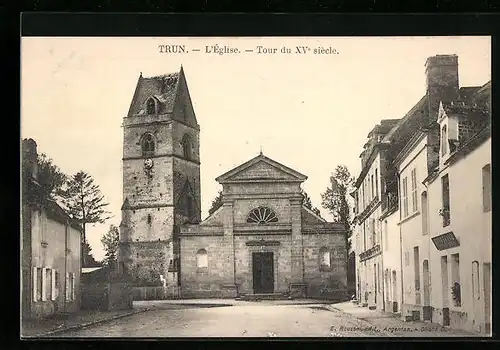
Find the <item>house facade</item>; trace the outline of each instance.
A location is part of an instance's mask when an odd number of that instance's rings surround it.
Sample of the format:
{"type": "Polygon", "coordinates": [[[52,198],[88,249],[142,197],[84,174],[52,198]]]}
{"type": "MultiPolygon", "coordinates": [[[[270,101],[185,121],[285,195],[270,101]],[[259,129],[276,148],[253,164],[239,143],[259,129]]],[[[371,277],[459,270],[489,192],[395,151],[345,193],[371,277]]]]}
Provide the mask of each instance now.
{"type": "Polygon", "coordinates": [[[329,223],[302,205],[301,184],[307,177],[261,154],[215,179],[223,186],[223,205],[205,220],[198,224],[187,224],[180,227],[181,277],[181,296],[186,297],[234,297],[239,295],[277,293],[289,294],[293,297],[311,297],[343,300],[347,296],[345,230],[342,224],[329,223]]]}
{"type": "Polygon", "coordinates": [[[359,254],[357,276],[358,298],[364,305],[380,308],[368,291],[375,289],[374,277],[362,271],[365,266],[362,262],[377,253],[363,254],[364,234],[371,213],[365,209],[365,184],[377,155],[385,160],[380,172],[381,204],[379,219],[382,223],[381,256],[384,278],[383,288],[384,310],[399,313],[405,319],[416,319],[430,321],[453,327],[489,333],[490,328],[491,302],[491,206],[489,202],[491,187],[491,158],[489,129],[491,82],[482,86],[458,87],[458,57],[454,55],[437,55],[427,59],[425,67],[426,93],[405,116],[396,122],[370,153],[367,161],[362,161],[362,170],[357,182],[356,246],[359,254]],[[463,281],[474,281],[464,285],[463,281]]]}
{"type": "Polygon", "coordinates": [[[386,199],[387,204],[384,207],[380,219],[382,226],[382,250],[384,273],[384,296],[385,300],[384,311],[395,313],[400,313],[402,302],[402,294],[403,292],[401,280],[401,230],[398,224],[400,220],[399,208],[397,200],[397,197],[391,197],[390,201],[386,199]]]}
{"type": "Polygon", "coordinates": [[[428,205],[427,190],[422,181],[428,177],[428,144],[427,135],[422,132],[417,132],[403,149],[396,157],[394,163],[398,170],[400,201],[399,220],[396,225],[400,228],[401,240],[403,288],[401,311],[403,315],[411,314],[414,319],[430,320],[430,289],[429,248],[428,205]]]}
{"type": "Polygon", "coordinates": [[[377,307],[383,310],[385,301],[383,282],[382,239],[382,226],[380,218],[385,207],[381,194],[385,193],[386,153],[387,144],[381,141],[394,124],[394,120],[384,120],[368,134],[368,140],[360,156],[362,163],[362,171],[355,184],[356,189],[354,194],[356,203],[355,208],[356,216],[354,222],[354,228],[357,253],[356,270],[357,277],[358,300],[371,307],[377,307]]]}
{"type": "Polygon", "coordinates": [[[442,324],[457,328],[472,330],[487,334],[491,333],[491,305],[492,289],[491,258],[492,254],[491,187],[491,148],[490,111],[488,105],[479,105],[475,102],[456,101],[452,103],[440,105],[438,122],[441,130],[439,168],[425,180],[429,190],[429,211],[431,242],[430,258],[432,285],[432,319],[442,324]]]}
{"type": "Polygon", "coordinates": [[[37,152],[37,145],[33,139],[25,139],[22,143],[22,179],[21,252],[22,276],[21,280],[22,300],[22,319],[38,319],[48,317],[58,313],[77,312],[80,307],[81,228],[71,218],[56,202],[41,196],[41,187],[38,181],[37,152]]]}

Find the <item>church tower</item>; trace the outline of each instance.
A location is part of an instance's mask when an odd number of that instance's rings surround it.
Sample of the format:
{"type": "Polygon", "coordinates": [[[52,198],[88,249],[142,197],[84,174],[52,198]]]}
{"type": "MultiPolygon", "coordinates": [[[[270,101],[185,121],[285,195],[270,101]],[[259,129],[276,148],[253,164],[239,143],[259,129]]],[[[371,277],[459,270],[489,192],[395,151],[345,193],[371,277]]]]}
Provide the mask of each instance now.
{"type": "Polygon", "coordinates": [[[200,130],[192,104],[182,65],[179,72],[153,77],[139,77],[128,115],[123,118],[123,193],[122,220],[120,227],[120,247],[118,260],[121,271],[125,272],[139,285],[165,285],[168,291],[174,295],[178,294],[179,258],[179,241],[177,235],[180,226],[185,223],[195,223],[201,221],[200,168],[199,136],[200,130]]]}

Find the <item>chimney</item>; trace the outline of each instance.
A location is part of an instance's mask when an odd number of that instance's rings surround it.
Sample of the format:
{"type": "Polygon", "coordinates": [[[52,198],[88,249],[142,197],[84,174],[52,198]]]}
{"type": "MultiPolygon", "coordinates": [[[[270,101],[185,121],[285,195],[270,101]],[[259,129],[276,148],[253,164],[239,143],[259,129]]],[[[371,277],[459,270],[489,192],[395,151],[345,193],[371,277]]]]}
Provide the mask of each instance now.
{"type": "Polygon", "coordinates": [[[35,141],[31,139],[24,139],[22,142],[22,164],[23,174],[36,180],[38,176],[38,164],[37,160],[38,156],[37,151],[37,145],[35,141]]]}
{"type": "Polygon", "coordinates": [[[440,101],[447,102],[459,99],[458,55],[437,55],[428,58],[425,63],[426,85],[426,91],[428,103],[430,122],[436,122],[440,101]]]}

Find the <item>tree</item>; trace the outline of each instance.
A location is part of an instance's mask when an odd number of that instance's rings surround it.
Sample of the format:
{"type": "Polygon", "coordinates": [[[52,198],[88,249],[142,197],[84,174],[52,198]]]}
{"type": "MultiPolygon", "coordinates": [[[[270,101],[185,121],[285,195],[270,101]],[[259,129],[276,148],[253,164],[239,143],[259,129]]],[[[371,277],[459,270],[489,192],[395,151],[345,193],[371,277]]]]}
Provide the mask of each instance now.
{"type": "Polygon", "coordinates": [[[118,227],[114,225],[110,225],[108,232],[104,234],[101,240],[103,247],[106,252],[105,257],[103,261],[107,266],[113,266],[117,259],[117,255],[119,240],[119,232],[118,227]]]}
{"type": "Polygon", "coordinates": [[[60,170],[46,154],[43,153],[38,155],[37,159],[38,171],[38,181],[41,186],[41,197],[45,199],[49,199],[56,200],[60,198],[62,189],[67,180],[67,175],[60,170]]]}
{"type": "MultiPolygon", "coordinates": [[[[109,205],[105,201],[98,185],[94,183],[92,176],[83,171],[79,171],[67,180],[65,188],[62,192],[62,197],[64,205],[74,220],[80,224],[82,228],[82,242],[86,242],[86,225],[90,223],[103,223],[111,217],[109,212],[104,209],[109,205]]],[[[82,245],[82,266],[86,266],[87,262],[83,253],[83,243],[82,245]]]]}
{"type": "Polygon", "coordinates": [[[218,209],[223,205],[222,198],[222,191],[219,191],[217,195],[212,201],[211,207],[208,212],[209,214],[210,215],[211,215],[218,209]]]}
{"type": "Polygon", "coordinates": [[[312,202],[310,198],[306,192],[302,189],[301,188],[301,193],[303,197],[302,205],[306,207],[312,211],[317,215],[321,217],[321,214],[319,209],[315,207],[313,207],[312,202]]]}
{"type": "Polygon", "coordinates": [[[86,263],[87,264],[83,267],[98,267],[102,265],[97,261],[95,259],[92,253],[90,252],[92,251],[91,247],[87,241],[85,241],[82,246],[82,254],[83,258],[82,258],[86,263]]]}
{"type": "Polygon", "coordinates": [[[348,200],[349,192],[355,180],[351,175],[349,171],[345,165],[338,165],[330,178],[331,187],[327,187],[325,192],[321,194],[322,200],[322,207],[328,210],[328,211],[333,217],[335,222],[343,224],[346,228],[345,243],[348,252],[350,248],[349,236],[350,237],[352,233],[351,227],[350,208],[348,200]]]}

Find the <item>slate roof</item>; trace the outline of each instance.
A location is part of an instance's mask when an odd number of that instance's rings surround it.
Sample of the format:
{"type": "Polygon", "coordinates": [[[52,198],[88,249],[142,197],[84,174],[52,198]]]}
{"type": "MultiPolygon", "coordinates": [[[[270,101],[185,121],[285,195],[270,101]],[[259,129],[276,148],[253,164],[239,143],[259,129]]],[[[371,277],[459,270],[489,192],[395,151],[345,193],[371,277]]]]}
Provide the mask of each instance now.
{"type": "Polygon", "coordinates": [[[157,76],[147,77],[140,76],[136,88],[129,111],[128,116],[146,113],[145,104],[148,98],[153,97],[159,102],[159,113],[172,113],[177,94],[180,77],[182,73],[182,66],[180,71],[157,76]]]}

